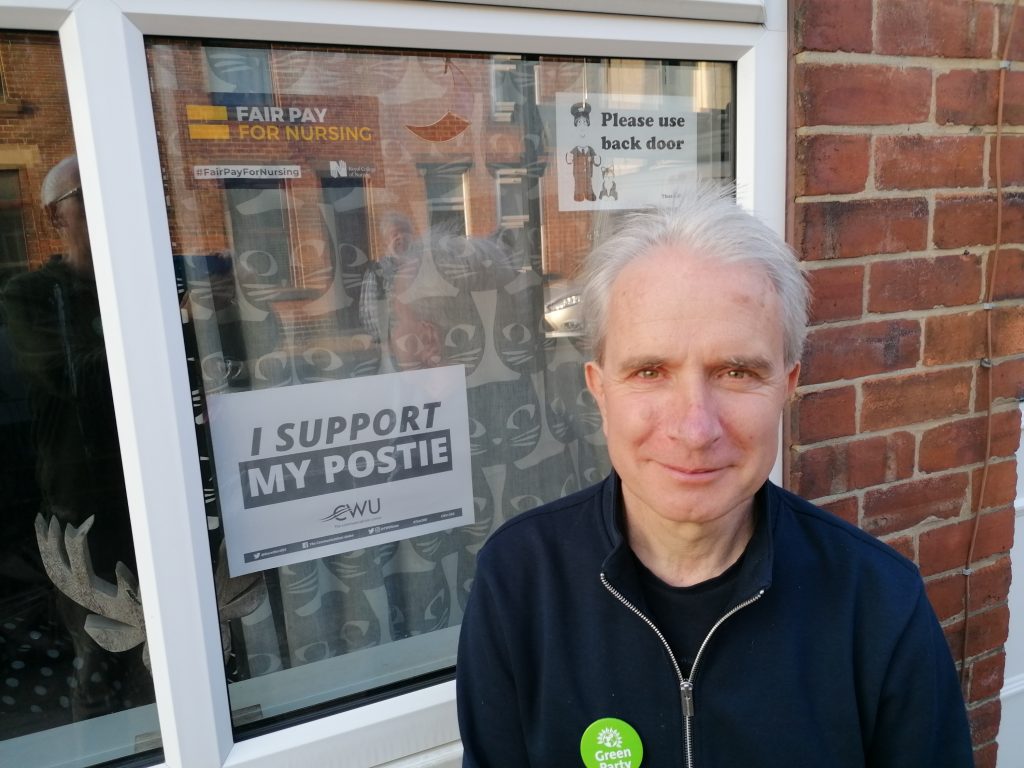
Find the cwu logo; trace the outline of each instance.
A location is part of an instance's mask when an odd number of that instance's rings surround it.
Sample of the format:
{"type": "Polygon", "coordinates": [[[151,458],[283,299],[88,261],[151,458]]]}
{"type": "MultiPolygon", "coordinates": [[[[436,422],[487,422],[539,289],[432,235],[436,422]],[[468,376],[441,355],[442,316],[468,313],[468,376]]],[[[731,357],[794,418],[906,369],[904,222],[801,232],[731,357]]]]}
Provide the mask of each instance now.
{"type": "Polygon", "coordinates": [[[381,500],[378,496],[376,499],[367,499],[355,504],[344,503],[338,506],[329,514],[320,520],[324,522],[334,521],[344,523],[352,523],[361,521],[371,515],[378,515],[381,510],[381,500]]]}

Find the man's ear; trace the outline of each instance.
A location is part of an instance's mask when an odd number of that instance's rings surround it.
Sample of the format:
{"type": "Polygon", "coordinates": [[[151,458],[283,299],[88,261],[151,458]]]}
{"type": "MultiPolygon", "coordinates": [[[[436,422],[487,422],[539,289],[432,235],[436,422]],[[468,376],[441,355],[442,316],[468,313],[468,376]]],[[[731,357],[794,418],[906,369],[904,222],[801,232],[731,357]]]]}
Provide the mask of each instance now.
{"type": "Polygon", "coordinates": [[[798,383],[801,366],[799,360],[787,374],[787,397],[791,397],[794,393],[798,383]]]}

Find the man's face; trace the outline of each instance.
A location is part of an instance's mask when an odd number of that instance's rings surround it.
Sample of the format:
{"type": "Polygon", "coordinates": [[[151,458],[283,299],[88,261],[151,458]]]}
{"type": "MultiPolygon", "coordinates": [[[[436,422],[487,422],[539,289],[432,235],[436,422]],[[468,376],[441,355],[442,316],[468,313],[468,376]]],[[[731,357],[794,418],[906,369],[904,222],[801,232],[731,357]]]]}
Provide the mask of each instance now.
{"type": "Polygon", "coordinates": [[[768,476],[777,454],[778,426],[782,408],[795,386],[800,365],[786,369],[783,356],[783,333],[779,300],[765,275],[751,266],[723,265],[666,247],[649,253],[626,267],[613,284],[602,365],[587,363],[587,383],[600,408],[611,461],[621,478],[629,523],[660,517],[664,520],[705,524],[750,512],[753,495],[768,476]]]}
{"type": "Polygon", "coordinates": [[[88,228],[80,184],[77,177],[69,177],[64,185],[65,189],[57,196],[56,201],[46,207],[52,223],[58,230],[67,252],[66,256],[77,266],[84,267],[89,266],[90,245],[88,228]]]}

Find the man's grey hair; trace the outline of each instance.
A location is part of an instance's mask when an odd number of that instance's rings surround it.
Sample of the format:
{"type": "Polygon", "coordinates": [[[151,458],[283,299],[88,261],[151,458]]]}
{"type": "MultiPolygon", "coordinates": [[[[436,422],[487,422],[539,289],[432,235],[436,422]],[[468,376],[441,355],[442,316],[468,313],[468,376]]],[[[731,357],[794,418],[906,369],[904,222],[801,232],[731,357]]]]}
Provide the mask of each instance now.
{"type": "Polygon", "coordinates": [[[784,336],[784,357],[787,368],[799,361],[805,340],[810,294],[802,267],[788,244],[768,226],[744,210],[734,201],[732,186],[702,182],[680,192],[670,206],[648,209],[625,217],[615,231],[589,254],[584,263],[582,273],[582,304],[587,333],[596,362],[602,363],[607,330],[608,312],[614,283],[623,270],[635,260],[661,247],[671,247],[705,260],[722,264],[746,264],[762,270],[774,288],[780,301],[784,336]]]}

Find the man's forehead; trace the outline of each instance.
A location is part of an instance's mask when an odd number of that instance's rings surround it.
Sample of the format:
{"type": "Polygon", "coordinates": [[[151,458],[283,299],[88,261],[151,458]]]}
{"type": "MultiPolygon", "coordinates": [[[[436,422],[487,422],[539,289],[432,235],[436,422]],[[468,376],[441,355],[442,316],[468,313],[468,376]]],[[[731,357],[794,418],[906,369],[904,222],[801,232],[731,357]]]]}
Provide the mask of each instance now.
{"type": "Polygon", "coordinates": [[[661,245],[652,248],[639,255],[622,269],[612,283],[609,298],[609,305],[614,305],[617,299],[648,286],[661,287],[672,285],[685,289],[696,283],[710,283],[723,276],[727,276],[712,298],[717,302],[748,304],[752,297],[761,305],[779,297],[765,267],[754,260],[726,258],[674,245],[661,245]]]}
{"type": "Polygon", "coordinates": [[[634,346],[651,332],[663,342],[672,342],[665,337],[667,324],[672,326],[672,335],[686,335],[688,327],[699,326],[701,334],[710,333],[721,342],[733,337],[732,349],[720,349],[722,356],[764,357],[765,343],[777,341],[782,349],[784,333],[781,301],[764,268],[757,263],[728,261],[676,247],[664,246],[645,253],[625,267],[611,286],[605,341],[615,336],[619,345],[626,345],[630,356],[648,353],[634,346]],[[710,318],[716,318],[711,327],[703,323],[710,318]]]}
{"type": "Polygon", "coordinates": [[[671,243],[663,243],[651,246],[636,256],[620,273],[620,277],[635,265],[640,268],[654,264],[661,267],[675,267],[687,270],[699,270],[704,272],[727,271],[740,269],[749,274],[768,279],[766,269],[752,257],[746,258],[735,255],[726,255],[698,248],[671,243]]]}

